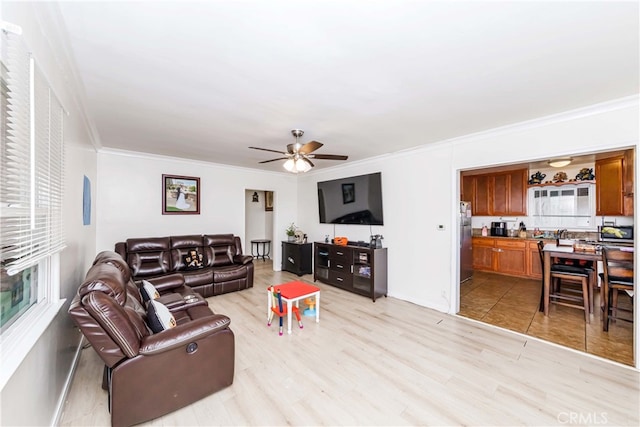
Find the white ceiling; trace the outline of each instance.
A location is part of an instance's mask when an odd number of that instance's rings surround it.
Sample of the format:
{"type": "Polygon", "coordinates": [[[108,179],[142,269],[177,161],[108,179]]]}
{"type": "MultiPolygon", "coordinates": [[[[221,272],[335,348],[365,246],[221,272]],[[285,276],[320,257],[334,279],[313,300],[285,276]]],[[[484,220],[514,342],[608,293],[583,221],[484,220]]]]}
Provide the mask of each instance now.
{"type": "MultiPolygon", "coordinates": [[[[354,161],[639,93],[639,2],[603,2],[367,1],[297,1],[231,0],[190,2],[63,2],[59,4],[84,89],[89,116],[98,132],[101,146],[282,172],[281,161],[259,165],[259,161],[275,158],[278,154],[248,149],[249,145],[281,150],[294,141],[289,130],[299,127],[306,132],[300,141],[318,140],[325,144],[317,154],[344,154],[354,161]]],[[[316,167],[329,167],[341,162],[318,159],[316,167]]]]}

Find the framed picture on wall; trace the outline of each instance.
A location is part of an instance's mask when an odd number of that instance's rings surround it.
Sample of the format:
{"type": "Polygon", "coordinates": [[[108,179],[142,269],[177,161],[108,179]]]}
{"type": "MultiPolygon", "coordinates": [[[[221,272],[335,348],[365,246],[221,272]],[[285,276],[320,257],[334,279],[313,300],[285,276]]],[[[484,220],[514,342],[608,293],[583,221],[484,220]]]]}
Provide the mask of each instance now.
{"type": "Polygon", "coordinates": [[[162,215],[189,214],[200,214],[200,178],[174,175],[162,174],[162,215]]]}
{"type": "Polygon", "coordinates": [[[273,192],[271,191],[265,191],[265,211],[273,211],[273,192]]]}

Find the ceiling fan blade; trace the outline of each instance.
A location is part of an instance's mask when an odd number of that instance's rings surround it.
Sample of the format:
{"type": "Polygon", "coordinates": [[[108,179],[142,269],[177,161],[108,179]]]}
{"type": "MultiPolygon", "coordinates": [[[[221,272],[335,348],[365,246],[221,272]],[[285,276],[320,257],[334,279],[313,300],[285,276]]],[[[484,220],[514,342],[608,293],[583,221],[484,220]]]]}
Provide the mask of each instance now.
{"type": "Polygon", "coordinates": [[[301,154],[308,154],[318,149],[323,146],[323,144],[317,141],[311,141],[304,144],[302,145],[298,151],[301,154]]]}
{"type": "Polygon", "coordinates": [[[249,147],[247,148],[254,149],[264,151],[273,152],[281,154],[288,154],[286,153],[281,151],[269,149],[257,147],[249,147]]]}
{"type": "Polygon", "coordinates": [[[322,154],[313,154],[309,156],[315,159],[336,160],[347,160],[349,156],[342,155],[322,154]]]}
{"type": "Polygon", "coordinates": [[[295,144],[288,144],[287,147],[287,153],[290,154],[295,154],[295,144]]]}
{"type": "Polygon", "coordinates": [[[287,157],[283,157],[279,158],[263,161],[258,162],[258,163],[263,164],[263,163],[267,163],[275,161],[286,160],[289,158],[287,157]]]}
{"type": "Polygon", "coordinates": [[[304,161],[308,163],[312,168],[315,166],[309,159],[310,158],[304,157],[302,157],[304,161]]]}

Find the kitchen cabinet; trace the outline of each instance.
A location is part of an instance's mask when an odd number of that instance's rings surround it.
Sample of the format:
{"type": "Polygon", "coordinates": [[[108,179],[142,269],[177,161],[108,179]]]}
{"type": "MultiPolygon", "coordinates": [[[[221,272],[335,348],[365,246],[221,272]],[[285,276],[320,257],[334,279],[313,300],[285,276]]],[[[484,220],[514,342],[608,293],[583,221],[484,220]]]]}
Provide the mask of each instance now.
{"type": "Polygon", "coordinates": [[[634,156],[634,150],[627,150],[624,154],[602,159],[597,159],[595,163],[596,195],[596,215],[623,216],[633,216],[634,156]]]}
{"type": "Polygon", "coordinates": [[[505,239],[496,239],[495,247],[496,261],[496,272],[504,274],[519,276],[526,276],[526,241],[518,239],[509,240],[505,239]]]}
{"type": "Polygon", "coordinates": [[[527,240],[514,238],[497,238],[475,237],[472,239],[473,251],[473,268],[477,270],[487,271],[514,276],[525,277],[529,275],[528,267],[530,264],[528,260],[529,255],[528,251],[527,240]]]}
{"type": "Polygon", "coordinates": [[[324,283],[358,294],[369,297],[375,302],[376,298],[387,295],[387,248],[380,248],[376,249],[349,245],[345,246],[316,242],[314,252],[315,256],[314,269],[314,281],[319,280],[324,283]]]}
{"type": "Polygon", "coordinates": [[[472,208],[475,203],[474,199],[475,195],[475,188],[474,190],[475,180],[470,176],[461,176],[461,201],[467,201],[472,202],[472,208]]]}
{"type": "Polygon", "coordinates": [[[473,177],[472,176],[474,192],[472,207],[472,215],[491,215],[490,202],[490,193],[489,188],[491,184],[489,175],[481,175],[473,177]]]}
{"type": "Polygon", "coordinates": [[[478,270],[489,271],[495,271],[494,261],[493,263],[494,255],[495,239],[491,238],[478,238],[474,237],[472,240],[473,262],[473,268],[478,270]]]}
{"type": "Polygon", "coordinates": [[[282,265],[281,267],[283,271],[288,271],[299,276],[312,273],[312,243],[297,243],[282,241],[282,265]]]}
{"type": "Polygon", "coordinates": [[[623,155],[610,158],[596,160],[595,166],[596,186],[596,215],[610,215],[619,216],[624,215],[623,194],[623,155]]]}
{"type": "Polygon", "coordinates": [[[630,149],[625,152],[623,162],[623,209],[626,216],[634,216],[634,188],[635,166],[635,149],[630,149]]]}
{"type": "Polygon", "coordinates": [[[487,216],[510,215],[526,215],[527,186],[528,168],[486,174],[462,175],[462,194],[463,200],[471,200],[473,215],[487,216]]]}

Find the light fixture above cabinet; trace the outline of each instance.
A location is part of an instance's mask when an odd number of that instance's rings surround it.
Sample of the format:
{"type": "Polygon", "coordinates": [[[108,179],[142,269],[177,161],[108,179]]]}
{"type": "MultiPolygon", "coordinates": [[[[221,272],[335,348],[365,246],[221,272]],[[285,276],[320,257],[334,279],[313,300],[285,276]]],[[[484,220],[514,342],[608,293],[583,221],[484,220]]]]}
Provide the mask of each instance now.
{"type": "Polygon", "coordinates": [[[559,168],[564,167],[568,165],[572,162],[573,158],[561,158],[557,159],[553,159],[548,161],[549,166],[556,168],[559,168]]]}

